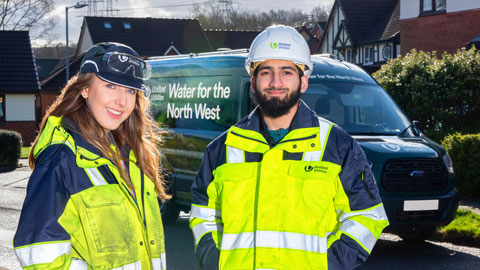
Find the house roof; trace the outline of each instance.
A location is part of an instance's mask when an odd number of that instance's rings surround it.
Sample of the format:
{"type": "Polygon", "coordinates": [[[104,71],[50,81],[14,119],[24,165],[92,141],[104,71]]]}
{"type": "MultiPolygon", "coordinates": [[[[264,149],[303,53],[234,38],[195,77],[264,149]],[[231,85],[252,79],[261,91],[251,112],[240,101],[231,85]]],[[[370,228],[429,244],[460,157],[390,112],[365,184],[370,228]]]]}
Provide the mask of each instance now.
{"type": "Polygon", "coordinates": [[[189,53],[205,52],[213,50],[208,40],[200,25],[198,20],[194,19],[148,18],[106,17],[92,17],[88,16],[84,18],[80,39],[84,34],[86,24],[93,44],[104,42],[117,42],[126,44],[135,49],[142,57],[163,55],[168,48],[172,45],[182,54],[189,53]]]}
{"type": "Polygon", "coordinates": [[[327,21],[321,21],[323,22],[318,22],[316,23],[318,27],[319,26],[322,30],[325,30],[326,24],[327,26],[327,21]]]}
{"type": "MultiPolygon", "coordinates": [[[[47,91],[53,91],[59,93],[63,88],[66,84],[66,74],[65,63],[63,60],[63,66],[52,72],[48,77],[44,78],[41,82],[41,88],[42,92],[47,91]]],[[[80,69],[81,61],[85,53],[84,53],[75,58],[70,58],[69,65],[69,78],[73,77],[80,69]]]]}
{"type": "Polygon", "coordinates": [[[31,46],[29,32],[27,31],[0,31],[0,92],[7,93],[38,93],[40,86],[32,48],[31,46]]]}
{"type": "Polygon", "coordinates": [[[399,14],[400,2],[399,0],[364,0],[360,1],[356,0],[337,0],[342,11],[345,17],[345,24],[353,44],[367,43],[384,40],[388,40],[396,35],[400,32],[399,14]]]}
{"type": "Polygon", "coordinates": [[[240,49],[245,48],[249,48],[254,38],[261,32],[257,31],[250,31],[228,30],[223,30],[209,29],[204,31],[208,38],[214,50],[221,48],[240,49]]]}
{"type": "Polygon", "coordinates": [[[41,80],[47,77],[54,69],[60,61],[60,59],[52,59],[40,58],[36,58],[35,60],[36,62],[39,79],[40,80],[41,80]]]}

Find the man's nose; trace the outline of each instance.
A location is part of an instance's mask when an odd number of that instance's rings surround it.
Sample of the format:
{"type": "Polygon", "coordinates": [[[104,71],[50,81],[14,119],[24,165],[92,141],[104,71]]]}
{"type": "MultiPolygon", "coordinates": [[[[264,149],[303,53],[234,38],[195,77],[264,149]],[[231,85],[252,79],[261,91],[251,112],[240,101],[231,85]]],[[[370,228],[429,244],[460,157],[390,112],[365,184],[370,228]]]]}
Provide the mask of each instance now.
{"type": "Polygon", "coordinates": [[[280,74],[276,72],[273,72],[270,83],[270,87],[277,88],[281,88],[283,86],[283,82],[282,82],[280,74]]]}

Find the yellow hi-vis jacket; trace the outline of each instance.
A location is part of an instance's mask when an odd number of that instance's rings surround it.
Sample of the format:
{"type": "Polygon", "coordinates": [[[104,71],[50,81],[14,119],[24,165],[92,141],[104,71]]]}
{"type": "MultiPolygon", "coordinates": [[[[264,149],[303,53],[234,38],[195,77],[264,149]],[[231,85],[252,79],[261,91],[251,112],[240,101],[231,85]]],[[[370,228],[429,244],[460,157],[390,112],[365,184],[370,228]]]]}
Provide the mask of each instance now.
{"type": "Polygon", "coordinates": [[[50,116],[34,150],[36,165],[29,180],[26,197],[13,243],[15,251],[22,267],[28,269],[166,269],[163,227],[154,183],[137,167],[135,155],[130,150],[128,170],[136,195],[132,196],[119,174],[116,166],[108,159],[103,157],[98,150],[88,143],[77,133],[68,128],[74,124],[69,125],[60,117],[50,116]]]}
{"type": "Polygon", "coordinates": [[[298,110],[291,124],[289,133],[278,143],[272,142],[258,108],[210,144],[207,148],[201,169],[192,187],[193,201],[191,212],[190,225],[194,235],[197,256],[204,269],[294,269],[298,270],[323,269],[352,269],[366,260],[382,231],[389,224],[371,171],[364,154],[357,142],[342,129],[317,116],[301,101],[298,110]]]}

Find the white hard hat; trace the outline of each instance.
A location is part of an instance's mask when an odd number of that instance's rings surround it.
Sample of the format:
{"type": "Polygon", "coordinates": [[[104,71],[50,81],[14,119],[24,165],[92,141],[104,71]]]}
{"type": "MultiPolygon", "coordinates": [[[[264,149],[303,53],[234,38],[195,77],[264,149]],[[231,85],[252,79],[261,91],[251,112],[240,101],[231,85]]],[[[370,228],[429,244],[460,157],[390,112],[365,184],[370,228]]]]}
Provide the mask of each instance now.
{"type": "Polygon", "coordinates": [[[267,28],[256,37],[252,43],[249,52],[248,57],[245,62],[245,66],[248,73],[252,76],[253,70],[253,64],[257,62],[262,62],[268,59],[291,60],[296,64],[305,66],[304,75],[309,76],[313,68],[313,64],[311,60],[310,50],[306,41],[295,29],[289,26],[279,25],[277,26],[271,26],[267,28]]]}

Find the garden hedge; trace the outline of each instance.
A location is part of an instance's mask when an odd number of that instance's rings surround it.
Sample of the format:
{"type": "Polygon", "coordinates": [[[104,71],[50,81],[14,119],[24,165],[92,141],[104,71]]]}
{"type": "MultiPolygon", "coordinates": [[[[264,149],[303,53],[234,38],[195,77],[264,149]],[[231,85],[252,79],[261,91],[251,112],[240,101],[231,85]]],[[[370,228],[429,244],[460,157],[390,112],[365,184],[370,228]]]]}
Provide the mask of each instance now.
{"type": "Polygon", "coordinates": [[[16,168],[21,152],[22,141],[20,133],[13,131],[4,130],[0,130],[0,167],[7,168],[5,167],[16,168]]]}
{"type": "Polygon", "coordinates": [[[444,137],[442,143],[443,147],[447,150],[452,160],[455,173],[455,185],[462,195],[480,199],[480,134],[473,134],[463,135],[458,133],[444,137]]]}
{"type": "Polygon", "coordinates": [[[469,50],[461,49],[454,55],[444,53],[441,58],[436,57],[436,52],[425,52],[412,50],[407,54],[391,60],[373,75],[376,79],[386,90],[411,120],[418,120],[425,128],[425,134],[435,140],[440,141],[444,136],[458,132],[464,134],[480,132],[480,83],[480,52],[473,47],[469,50]]]}

